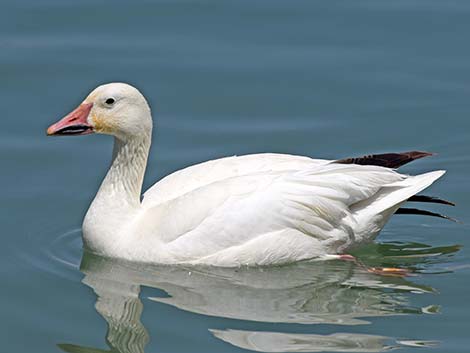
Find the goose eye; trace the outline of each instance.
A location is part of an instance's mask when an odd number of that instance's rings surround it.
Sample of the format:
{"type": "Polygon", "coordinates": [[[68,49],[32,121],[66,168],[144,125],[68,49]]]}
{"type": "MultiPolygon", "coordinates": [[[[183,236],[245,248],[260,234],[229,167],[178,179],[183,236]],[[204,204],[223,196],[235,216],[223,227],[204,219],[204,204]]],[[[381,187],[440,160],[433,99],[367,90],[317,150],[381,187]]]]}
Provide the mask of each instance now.
{"type": "Polygon", "coordinates": [[[108,98],[105,102],[106,104],[111,105],[116,101],[112,98],[108,98]]]}

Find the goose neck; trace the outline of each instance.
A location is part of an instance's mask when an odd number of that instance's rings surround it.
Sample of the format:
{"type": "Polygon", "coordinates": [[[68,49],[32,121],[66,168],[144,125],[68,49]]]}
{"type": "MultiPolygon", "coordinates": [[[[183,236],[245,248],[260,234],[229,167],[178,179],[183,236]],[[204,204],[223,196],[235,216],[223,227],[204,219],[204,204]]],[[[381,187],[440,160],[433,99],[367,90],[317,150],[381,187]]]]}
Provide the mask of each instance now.
{"type": "Polygon", "coordinates": [[[129,206],[138,207],[140,204],[140,198],[150,145],[150,136],[145,136],[141,137],[135,137],[125,141],[115,138],[112,164],[98,192],[97,197],[110,198],[118,202],[123,206],[129,206]]]}

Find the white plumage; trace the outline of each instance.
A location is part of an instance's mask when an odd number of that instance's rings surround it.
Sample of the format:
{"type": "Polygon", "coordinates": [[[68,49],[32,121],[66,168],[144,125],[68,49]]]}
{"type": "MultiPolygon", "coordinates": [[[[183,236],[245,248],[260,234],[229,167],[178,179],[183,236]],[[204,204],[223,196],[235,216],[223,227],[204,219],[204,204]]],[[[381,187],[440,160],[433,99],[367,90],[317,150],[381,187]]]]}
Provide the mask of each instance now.
{"type": "Polygon", "coordinates": [[[258,154],[214,160],[183,169],[164,178],[149,189],[140,202],[141,189],[151,138],[151,114],[144,97],[132,86],[115,83],[98,87],[81,104],[89,109],[78,118],[76,111],[48,129],[48,134],[80,134],[92,131],[115,135],[115,145],[112,165],[86,215],[83,226],[84,241],[87,248],[101,255],[124,258],[129,260],[171,264],[184,263],[224,266],[284,264],[296,261],[323,258],[342,253],[360,243],[373,240],[393,213],[409,198],[432,184],[445,171],[437,171],[415,176],[406,176],[386,167],[336,163],[332,161],[280,154],[258,154]]]}

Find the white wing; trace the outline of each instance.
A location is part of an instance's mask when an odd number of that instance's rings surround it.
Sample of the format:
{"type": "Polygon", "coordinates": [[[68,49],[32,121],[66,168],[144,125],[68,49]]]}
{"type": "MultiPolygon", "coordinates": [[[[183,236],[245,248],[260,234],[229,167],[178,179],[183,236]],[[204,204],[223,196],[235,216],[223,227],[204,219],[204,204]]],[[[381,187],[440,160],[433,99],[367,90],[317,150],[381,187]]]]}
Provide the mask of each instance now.
{"type": "MultiPolygon", "coordinates": [[[[312,167],[299,171],[286,170],[263,172],[227,178],[201,186],[172,199],[147,208],[140,223],[155,226],[150,231],[161,241],[165,243],[165,251],[179,261],[189,261],[222,265],[236,262],[255,264],[289,261],[310,258],[323,254],[334,253],[346,248],[355,242],[355,231],[359,228],[363,229],[365,225],[358,226],[356,218],[363,209],[370,210],[375,195],[409,188],[414,177],[407,177],[384,167],[318,163],[312,167]]],[[[394,197],[393,201],[395,206],[406,199],[394,197]]],[[[384,196],[380,202],[384,205],[384,196]]]]}
{"type": "Polygon", "coordinates": [[[265,153],[240,156],[233,156],[209,161],[188,167],[175,172],[165,177],[155,184],[145,192],[143,202],[144,207],[158,204],[178,197],[193,190],[212,183],[226,179],[255,173],[279,171],[292,171],[305,170],[321,164],[325,164],[329,162],[328,160],[313,159],[307,157],[282,154],[265,153]]]}

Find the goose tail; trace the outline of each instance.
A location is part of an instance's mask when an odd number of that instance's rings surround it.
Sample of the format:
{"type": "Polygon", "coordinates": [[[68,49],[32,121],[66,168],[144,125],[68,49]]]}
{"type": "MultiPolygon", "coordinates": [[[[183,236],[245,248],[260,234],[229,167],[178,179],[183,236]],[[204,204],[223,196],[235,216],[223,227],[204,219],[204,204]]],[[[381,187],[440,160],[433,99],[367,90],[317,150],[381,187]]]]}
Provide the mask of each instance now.
{"type": "MultiPolygon", "coordinates": [[[[400,207],[407,201],[423,201],[423,198],[416,195],[428,187],[435,181],[445,174],[444,169],[414,176],[410,176],[400,181],[384,186],[380,191],[370,198],[361,201],[351,206],[350,208],[357,222],[358,228],[356,231],[357,237],[369,240],[375,238],[391,216],[398,211],[398,214],[424,214],[430,216],[432,212],[422,211],[421,210],[414,212],[410,211],[411,209],[399,211],[400,207]]],[[[429,197],[425,199],[430,202],[429,197]]]]}

